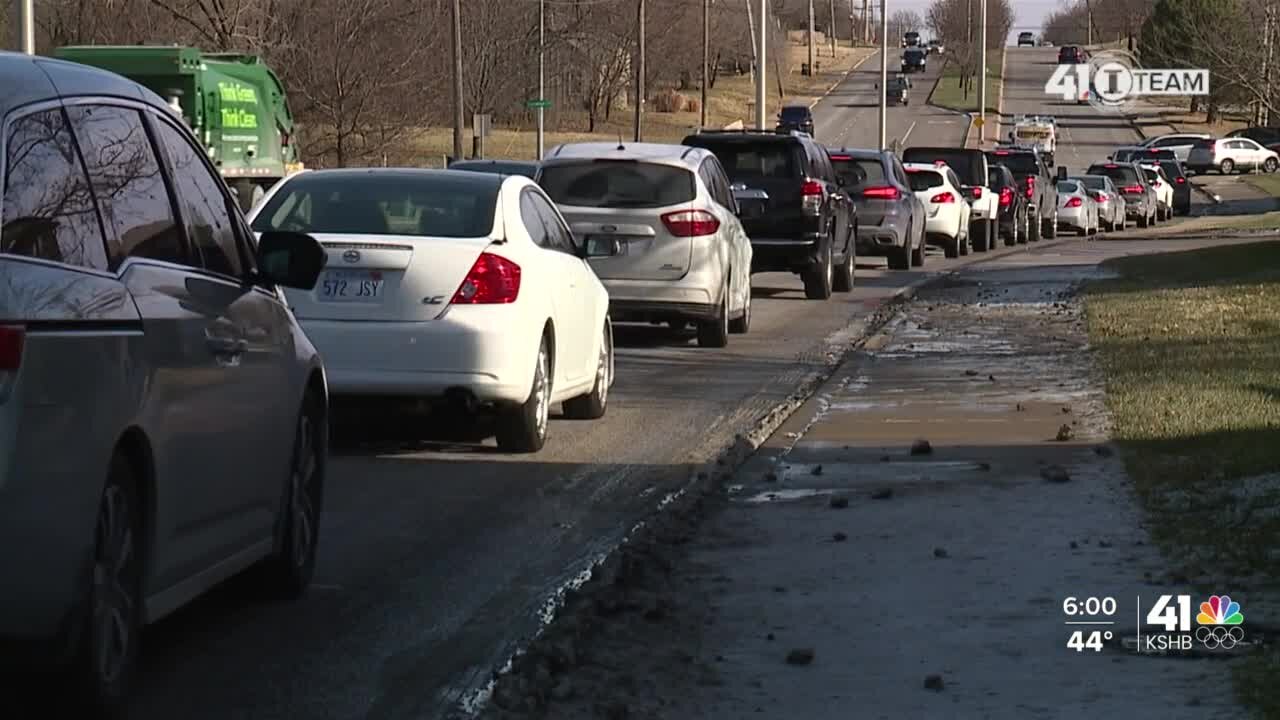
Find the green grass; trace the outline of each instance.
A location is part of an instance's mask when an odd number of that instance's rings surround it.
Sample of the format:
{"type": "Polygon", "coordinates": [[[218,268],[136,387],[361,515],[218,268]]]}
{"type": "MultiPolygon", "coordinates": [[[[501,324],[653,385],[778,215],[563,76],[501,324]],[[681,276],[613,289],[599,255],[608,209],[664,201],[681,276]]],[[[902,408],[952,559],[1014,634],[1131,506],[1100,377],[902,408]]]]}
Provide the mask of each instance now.
{"type": "MultiPolygon", "coordinates": [[[[977,83],[975,78],[972,90],[966,99],[960,83],[960,66],[949,61],[944,68],[939,80],[929,98],[928,102],[933,105],[963,112],[976,112],[978,107],[977,83]]],[[[988,113],[997,113],[1002,84],[1001,72],[1004,54],[1003,50],[989,52],[987,59],[987,92],[986,96],[988,113]]]]}
{"type": "MultiPolygon", "coordinates": [[[[1242,478],[1280,471],[1280,350],[1280,242],[1268,242],[1117,259],[1106,264],[1120,277],[1091,284],[1085,293],[1089,334],[1104,374],[1115,439],[1123,449],[1126,466],[1150,520],[1154,538],[1187,577],[1275,578],[1280,571],[1280,557],[1270,552],[1280,534],[1279,498],[1267,493],[1246,496],[1236,491],[1242,478]]],[[[1242,700],[1269,717],[1280,717],[1280,688],[1274,681],[1280,654],[1275,650],[1253,656],[1233,668],[1235,685],[1242,700]]],[[[1262,593],[1263,589],[1237,586],[1231,590],[1262,593]]]]}
{"type": "Polygon", "coordinates": [[[1245,177],[1245,181],[1262,191],[1276,197],[1280,197],[1280,174],[1260,174],[1256,175],[1250,175],[1245,177]]]}

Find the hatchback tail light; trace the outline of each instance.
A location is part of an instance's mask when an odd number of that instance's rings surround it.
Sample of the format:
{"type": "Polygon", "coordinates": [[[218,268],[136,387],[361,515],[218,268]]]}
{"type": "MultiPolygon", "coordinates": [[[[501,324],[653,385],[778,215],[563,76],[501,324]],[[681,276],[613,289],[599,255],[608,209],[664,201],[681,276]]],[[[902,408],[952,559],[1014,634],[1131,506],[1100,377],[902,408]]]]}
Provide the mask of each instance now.
{"type": "Polygon", "coordinates": [[[451,300],[451,304],[509,304],[517,299],[520,287],[521,269],[517,264],[503,257],[486,252],[479,256],[451,300]]]}
{"type": "Polygon", "coordinates": [[[954,195],[948,191],[937,194],[930,198],[930,203],[953,203],[957,200],[954,195]]]}
{"type": "Polygon", "coordinates": [[[661,217],[663,224],[671,234],[680,237],[694,237],[714,234],[719,228],[721,222],[709,211],[695,209],[678,211],[665,214],[661,217]]]}
{"type": "Polygon", "coordinates": [[[895,200],[899,198],[899,192],[897,188],[893,186],[879,186],[875,187],[870,187],[863,190],[863,197],[869,199],[895,200]]]}
{"type": "Polygon", "coordinates": [[[1079,197],[1071,197],[1066,203],[1065,207],[1070,208],[1080,207],[1082,204],[1082,199],[1079,197]]]}
{"type": "Polygon", "coordinates": [[[1000,189],[999,204],[1002,206],[1006,206],[1011,205],[1013,197],[1013,188],[1005,187],[1000,189]]]}
{"type": "Polygon", "coordinates": [[[1143,191],[1143,187],[1140,185],[1127,185],[1123,187],[1122,186],[1121,191],[1126,194],[1141,194],[1143,191]]]}
{"type": "Polygon", "coordinates": [[[818,215],[820,211],[824,192],[822,184],[814,180],[807,180],[801,185],[802,210],[807,214],[818,215]]]}

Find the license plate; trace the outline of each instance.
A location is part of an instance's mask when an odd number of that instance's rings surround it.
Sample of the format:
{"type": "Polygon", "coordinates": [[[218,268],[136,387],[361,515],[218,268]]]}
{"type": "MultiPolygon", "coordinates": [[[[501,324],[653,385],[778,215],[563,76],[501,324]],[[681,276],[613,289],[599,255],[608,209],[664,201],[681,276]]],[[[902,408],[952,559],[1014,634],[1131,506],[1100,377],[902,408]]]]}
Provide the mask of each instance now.
{"type": "Polygon", "coordinates": [[[359,270],[327,270],[316,289],[321,300],[343,302],[375,302],[381,300],[384,286],[384,278],[381,271],[359,270]]]}
{"type": "Polygon", "coordinates": [[[626,256],[628,253],[628,237],[615,235],[587,235],[584,240],[589,243],[593,240],[601,240],[603,241],[618,240],[618,253],[612,257],[626,256]]]}

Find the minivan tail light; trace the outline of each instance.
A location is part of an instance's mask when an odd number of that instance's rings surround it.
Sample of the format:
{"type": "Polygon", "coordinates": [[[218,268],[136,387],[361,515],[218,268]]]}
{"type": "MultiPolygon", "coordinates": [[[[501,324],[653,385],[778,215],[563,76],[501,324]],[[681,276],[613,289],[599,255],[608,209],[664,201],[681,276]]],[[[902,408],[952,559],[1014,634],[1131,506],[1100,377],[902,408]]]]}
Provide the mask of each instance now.
{"type": "Polygon", "coordinates": [[[477,259],[451,300],[451,304],[511,304],[517,299],[520,287],[521,269],[517,263],[495,254],[484,252],[477,259]]]}
{"type": "Polygon", "coordinates": [[[710,212],[696,209],[678,211],[665,214],[661,217],[663,224],[671,234],[680,237],[694,237],[714,234],[719,228],[720,221],[710,212]]]}
{"type": "Polygon", "coordinates": [[[1065,206],[1069,208],[1080,207],[1082,204],[1082,199],[1079,197],[1070,197],[1065,206]]]}
{"type": "Polygon", "coordinates": [[[930,203],[951,203],[955,202],[955,197],[950,191],[937,194],[930,198],[930,203]]]}
{"type": "Polygon", "coordinates": [[[893,186],[879,186],[875,187],[870,187],[863,190],[863,197],[869,199],[897,200],[899,197],[899,192],[897,188],[893,186]]]}
{"type": "Polygon", "coordinates": [[[21,325],[0,325],[0,372],[15,372],[20,369],[25,343],[25,327],[21,325]]]}

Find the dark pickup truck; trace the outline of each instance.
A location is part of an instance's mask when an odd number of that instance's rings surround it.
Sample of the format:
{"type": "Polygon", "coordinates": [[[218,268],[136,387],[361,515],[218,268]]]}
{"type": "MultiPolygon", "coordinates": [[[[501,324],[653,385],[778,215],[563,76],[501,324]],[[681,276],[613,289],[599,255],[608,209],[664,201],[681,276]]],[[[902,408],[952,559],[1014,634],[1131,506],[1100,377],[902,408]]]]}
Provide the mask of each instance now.
{"type": "Polygon", "coordinates": [[[987,152],[988,163],[1004,165],[1009,168],[1027,200],[1030,230],[1029,240],[1034,242],[1041,238],[1054,239],[1057,234],[1058,195],[1055,176],[1049,169],[1043,158],[1034,148],[998,148],[987,152]]]}
{"type": "Polygon", "coordinates": [[[752,272],[793,272],[803,279],[807,299],[828,299],[833,291],[846,292],[852,289],[855,258],[856,209],[838,179],[825,149],[802,132],[750,131],[704,131],[685,137],[682,144],[707,149],[715,154],[727,173],[740,206],[740,220],[751,242],[753,251],[752,272]]]}

